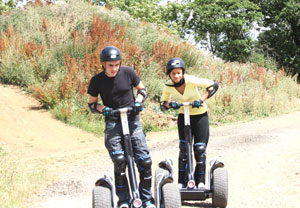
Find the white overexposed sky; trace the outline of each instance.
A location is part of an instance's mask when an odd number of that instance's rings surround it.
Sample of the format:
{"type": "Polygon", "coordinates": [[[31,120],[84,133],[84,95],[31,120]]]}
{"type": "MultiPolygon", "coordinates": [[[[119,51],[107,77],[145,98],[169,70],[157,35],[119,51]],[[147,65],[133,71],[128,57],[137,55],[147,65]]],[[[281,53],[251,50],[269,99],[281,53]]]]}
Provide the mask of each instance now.
{"type": "Polygon", "coordinates": [[[175,1],[180,2],[180,0],[161,0],[159,4],[161,5],[165,5],[169,2],[177,2],[175,1]]]}

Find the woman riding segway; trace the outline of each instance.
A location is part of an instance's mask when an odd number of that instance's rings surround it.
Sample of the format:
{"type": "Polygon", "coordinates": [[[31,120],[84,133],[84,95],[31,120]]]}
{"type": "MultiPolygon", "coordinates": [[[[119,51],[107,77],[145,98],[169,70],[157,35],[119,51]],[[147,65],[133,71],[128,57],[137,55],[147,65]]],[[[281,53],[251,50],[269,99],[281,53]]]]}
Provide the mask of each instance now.
{"type": "Polygon", "coordinates": [[[206,150],[209,139],[209,122],[207,110],[206,100],[214,95],[218,89],[219,86],[217,81],[196,77],[191,75],[185,74],[185,66],[184,61],[180,58],[171,58],[166,65],[166,73],[170,78],[164,87],[161,99],[161,107],[164,109],[174,108],[175,109],[180,109],[177,122],[179,138],[179,149],[178,172],[178,182],[179,188],[183,188],[187,186],[186,175],[186,165],[187,157],[184,127],[184,119],[183,108],[179,103],[189,102],[193,104],[190,107],[191,133],[194,141],[193,150],[194,148],[194,156],[197,164],[196,165],[194,173],[194,179],[198,189],[205,189],[206,156],[206,150]],[[201,96],[198,90],[198,87],[206,88],[206,93],[201,96]]]}

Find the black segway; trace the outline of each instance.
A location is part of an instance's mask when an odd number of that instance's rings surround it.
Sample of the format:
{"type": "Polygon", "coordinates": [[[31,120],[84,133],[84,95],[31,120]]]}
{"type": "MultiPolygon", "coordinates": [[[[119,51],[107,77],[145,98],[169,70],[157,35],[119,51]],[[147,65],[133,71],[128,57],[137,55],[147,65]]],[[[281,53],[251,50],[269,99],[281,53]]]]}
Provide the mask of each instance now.
{"type": "MultiPolygon", "coordinates": [[[[156,207],[176,208],[181,206],[180,194],[176,184],[173,181],[173,172],[172,163],[169,159],[160,163],[159,169],[156,173],[155,192],[160,197],[155,197],[156,207]],[[168,203],[173,200],[172,206],[168,203]],[[159,204],[162,203],[162,206],[159,204]]],[[[127,162],[128,168],[129,179],[131,191],[132,199],[131,207],[136,208],[142,207],[142,201],[141,201],[135,173],[132,147],[128,122],[127,116],[127,112],[132,111],[132,107],[123,108],[114,110],[113,111],[114,114],[120,114],[123,134],[125,154],[127,162]]],[[[117,202],[114,183],[112,178],[106,175],[95,182],[95,186],[93,190],[93,208],[117,208],[117,202]]]]}
{"type": "MultiPolygon", "coordinates": [[[[132,107],[124,108],[113,110],[113,114],[120,114],[123,134],[125,154],[127,162],[130,186],[131,190],[132,200],[131,206],[134,208],[138,208],[142,207],[142,201],[140,197],[136,177],[134,166],[132,146],[131,141],[129,128],[128,123],[127,112],[132,111],[132,107]]],[[[106,175],[95,182],[95,186],[93,190],[93,208],[117,208],[117,201],[115,191],[115,186],[112,178],[106,175]]]]}
{"type": "Polygon", "coordinates": [[[187,154],[186,177],[186,187],[180,189],[181,200],[184,201],[191,200],[196,201],[194,200],[199,200],[203,201],[209,198],[212,198],[212,206],[217,207],[225,208],[227,206],[228,196],[228,182],[227,171],[224,167],[224,164],[216,159],[211,161],[208,176],[208,181],[206,189],[201,188],[201,189],[197,188],[195,182],[194,177],[192,151],[192,139],[190,123],[190,117],[189,106],[193,103],[185,102],[178,105],[185,107],[184,108],[184,120],[185,124],[184,129],[185,134],[186,150],[187,154]]]}

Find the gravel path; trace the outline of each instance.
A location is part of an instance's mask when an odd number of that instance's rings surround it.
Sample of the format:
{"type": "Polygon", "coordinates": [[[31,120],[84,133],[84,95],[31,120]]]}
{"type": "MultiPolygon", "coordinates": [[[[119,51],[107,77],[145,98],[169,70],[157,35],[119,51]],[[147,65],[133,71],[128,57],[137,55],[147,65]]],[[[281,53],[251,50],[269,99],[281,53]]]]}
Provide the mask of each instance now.
{"type": "MultiPolygon", "coordinates": [[[[218,158],[225,163],[229,176],[229,201],[227,207],[232,208],[249,207],[263,207],[267,208],[280,207],[298,208],[300,203],[300,112],[290,114],[281,116],[247,123],[211,129],[211,137],[207,152],[208,159],[218,158]]],[[[38,206],[40,208],[53,208],[74,207],[78,208],[91,207],[91,191],[93,187],[93,183],[105,172],[112,174],[111,169],[112,165],[107,155],[104,154],[100,157],[94,158],[90,163],[86,163],[84,167],[80,164],[74,167],[66,173],[61,181],[50,186],[43,197],[45,201],[38,206]]],[[[153,171],[157,166],[158,162],[162,160],[166,157],[174,159],[174,164],[177,164],[177,138],[176,131],[153,133],[147,135],[152,156],[154,162],[153,171]]],[[[203,202],[184,202],[182,207],[211,207],[211,200],[207,200],[203,202]]]]}

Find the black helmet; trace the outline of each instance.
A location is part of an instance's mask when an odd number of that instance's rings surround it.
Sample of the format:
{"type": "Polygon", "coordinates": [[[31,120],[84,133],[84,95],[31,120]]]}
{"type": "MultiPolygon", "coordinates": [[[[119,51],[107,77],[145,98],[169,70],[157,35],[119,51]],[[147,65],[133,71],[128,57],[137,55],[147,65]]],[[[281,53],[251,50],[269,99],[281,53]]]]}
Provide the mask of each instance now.
{"type": "Polygon", "coordinates": [[[115,61],[120,60],[122,59],[120,50],[117,48],[113,46],[108,46],[104,48],[103,48],[100,54],[100,58],[101,62],[111,61],[115,61]]]}
{"type": "Polygon", "coordinates": [[[182,68],[183,70],[183,75],[185,71],[185,66],[184,61],[180,58],[173,58],[169,60],[166,65],[166,70],[167,68],[166,74],[169,75],[171,71],[175,68],[182,68]]]}

